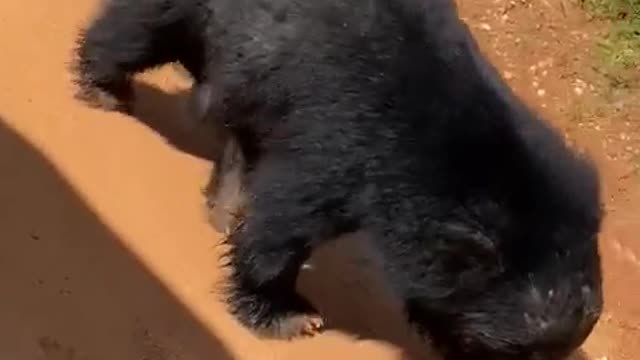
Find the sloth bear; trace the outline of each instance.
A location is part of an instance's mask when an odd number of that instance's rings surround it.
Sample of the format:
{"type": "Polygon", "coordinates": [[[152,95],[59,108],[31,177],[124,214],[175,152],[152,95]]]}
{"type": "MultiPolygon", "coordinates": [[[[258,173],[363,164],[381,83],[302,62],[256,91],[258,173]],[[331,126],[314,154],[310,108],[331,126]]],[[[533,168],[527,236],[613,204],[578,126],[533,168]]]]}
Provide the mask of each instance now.
{"type": "Polygon", "coordinates": [[[226,298],[230,310],[243,325],[264,336],[287,338],[317,333],[323,329],[323,318],[294,288],[299,269],[317,245],[349,232],[366,231],[374,248],[384,257],[387,280],[404,303],[408,320],[432,339],[448,360],[559,360],[583,343],[600,316],[603,302],[598,237],[602,217],[599,176],[591,161],[566,147],[562,137],[517,98],[483,55],[450,0],[110,0],[87,29],[80,34],[73,68],[80,98],[92,105],[127,112],[133,100],[132,76],[147,69],[172,62],[180,63],[194,79],[192,110],[195,120],[217,124],[210,139],[221,142],[216,158],[221,165],[212,178],[207,194],[213,208],[226,180],[234,180],[238,193],[232,206],[239,209],[228,229],[230,278],[226,298]]]}

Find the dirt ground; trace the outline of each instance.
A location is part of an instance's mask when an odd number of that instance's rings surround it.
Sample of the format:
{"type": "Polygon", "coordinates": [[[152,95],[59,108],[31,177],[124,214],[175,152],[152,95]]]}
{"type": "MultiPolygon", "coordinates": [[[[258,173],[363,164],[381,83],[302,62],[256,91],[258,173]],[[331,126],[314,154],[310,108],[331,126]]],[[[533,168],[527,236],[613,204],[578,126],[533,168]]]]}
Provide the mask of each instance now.
{"type": "MultiPolygon", "coordinates": [[[[74,101],[67,66],[76,31],[94,12],[97,0],[0,1],[0,227],[0,360],[127,360],[394,359],[436,360],[405,324],[397,305],[376,281],[374,259],[352,249],[359,246],[357,239],[346,239],[321,250],[300,282],[303,290],[328,318],[332,330],[318,337],[288,343],[256,340],[226,314],[216,296],[216,282],[222,278],[215,247],[220,237],[206,223],[200,190],[205,183],[210,164],[198,156],[202,149],[185,141],[191,134],[179,124],[184,105],[183,91],[189,86],[168,67],[143,78],[136,113],[141,122],[122,115],[91,110],[74,101]]],[[[603,25],[594,22],[567,0],[460,0],[460,9],[485,51],[520,95],[566,132],[568,140],[594,155],[603,173],[608,216],[600,239],[605,271],[606,313],[576,360],[620,360],[640,358],[640,186],[637,165],[640,119],[640,102],[636,92],[609,92],[591,50],[603,25]]]]}

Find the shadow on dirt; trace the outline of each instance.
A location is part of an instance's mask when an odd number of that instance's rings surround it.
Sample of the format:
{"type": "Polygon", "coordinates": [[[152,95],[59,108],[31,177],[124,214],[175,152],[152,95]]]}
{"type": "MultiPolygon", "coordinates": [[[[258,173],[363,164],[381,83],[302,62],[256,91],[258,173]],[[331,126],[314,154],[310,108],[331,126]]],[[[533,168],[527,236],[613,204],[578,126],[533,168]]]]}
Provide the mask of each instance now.
{"type": "Polygon", "coordinates": [[[136,82],[135,89],[137,100],[134,106],[133,116],[139,121],[163,137],[174,147],[181,151],[206,160],[212,160],[211,133],[212,129],[203,124],[196,124],[186,116],[189,91],[182,91],[178,93],[167,93],[162,90],[143,82],[136,82]]]}
{"type": "Polygon", "coordinates": [[[225,346],[196,319],[153,274],[126,249],[116,235],[107,228],[44,156],[0,119],[0,281],[3,285],[0,306],[0,346],[3,358],[19,360],[154,359],[232,359],[225,346]]]}
{"type": "MultiPolygon", "coordinates": [[[[420,338],[406,322],[400,302],[386,289],[380,275],[380,263],[367,248],[365,234],[353,234],[328,244],[315,252],[311,262],[312,268],[302,272],[298,284],[300,290],[320,311],[327,319],[329,328],[349,334],[357,338],[383,341],[394,345],[404,350],[403,359],[424,360],[435,360],[440,358],[424,339],[420,338]]],[[[178,149],[196,156],[210,160],[211,136],[204,130],[187,130],[185,116],[187,91],[176,94],[167,93],[146,83],[138,83],[136,88],[138,99],[135,111],[135,117],[150,128],[166,138],[168,142],[178,149]]],[[[567,360],[589,360],[581,351],[567,360]]]]}

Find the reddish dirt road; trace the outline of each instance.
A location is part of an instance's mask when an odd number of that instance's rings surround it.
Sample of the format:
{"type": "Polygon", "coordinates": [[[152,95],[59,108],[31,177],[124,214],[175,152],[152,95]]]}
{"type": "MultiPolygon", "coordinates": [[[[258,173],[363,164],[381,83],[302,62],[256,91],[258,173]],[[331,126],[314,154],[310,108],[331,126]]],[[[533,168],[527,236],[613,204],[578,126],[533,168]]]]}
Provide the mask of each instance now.
{"type": "MultiPolygon", "coordinates": [[[[365,359],[384,360],[415,359],[436,360],[406,325],[394,301],[375,280],[375,259],[347,249],[359,246],[358,241],[340,241],[318,252],[311,269],[302,276],[301,288],[328,317],[332,330],[318,337],[289,343],[256,340],[234,322],[216,298],[216,283],[223,275],[217,262],[219,236],[206,223],[200,189],[207,179],[209,163],[195,156],[201,149],[184,147],[184,139],[192,135],[179,124],[185,100],[178,94],[189,86],[168,68],[143,78],[136,113],[147,125],[122,115],[91,110],[74,101],[67,66],[77,28],[91,17],[97,1],[47,0],[0,1],[2,64],[0,68],[0,224],[0,358],[10,360],[156,360],[365,359]],[[161,135],[171,134],[171,143],[161,135]]],[[[564,129],[574,143],[589,150],[598,161],[604,177],[608,216],[602,236],[607,304],[604,317],[576,360],[623,360],[640,358],[640,221],[640,182],[625,154],[634,151],[640,112],[631,100],[613,106],[594,94],[600,77],[591,67],[593,59],[588,52],[599,25],[588,23],[581,12],[564,0],[496,1],[467,0],[460,3],[461,14],[474,30],[484,50],[527,101],[564,129]],[[578,106],[602,103],[601,112],[583,121],[578,106]]]]}

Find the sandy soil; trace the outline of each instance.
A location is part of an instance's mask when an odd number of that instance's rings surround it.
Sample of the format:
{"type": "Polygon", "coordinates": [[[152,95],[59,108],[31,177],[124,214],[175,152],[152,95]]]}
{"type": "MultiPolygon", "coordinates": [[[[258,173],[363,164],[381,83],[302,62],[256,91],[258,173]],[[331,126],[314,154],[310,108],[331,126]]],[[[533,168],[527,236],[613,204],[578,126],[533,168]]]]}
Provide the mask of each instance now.
{"type": "MultiPolygon", "coordinates": [[[[96,0],[0,1],[0,59],[0,283],[0,360],[50,360],[351,359],[435,359],[405,324],[396,303],[375,280],[375,260],[350,249],[360,246],[356,238],[340,241],[320,251],[301,281],[301,288],[328,317],[332,330],[318,337],[289,343],[256,340],[232,320],[216,299],[216,283],[222,276],[217,259],[219,236],[206,223],[200,191],[208,176],[209,162],[197,156],[204,150],[199,144],[184,141],[194,135],[179,124],[185,101],[181,94],[189,86],[168,67],[145,77],[139,88],[138,121],[125,116],[88,109],[73,100],[67,64],[77,28],[91,17],[96,0]]],[[[628,97],[616,100],[615,107],[594,94],[601,78],[592,68],[591,43],[600,25],[591,23],[573,6],[562,0],[483,1],[467,0],[460,3],[461,14],[472,26],[485,50],[521,95],[565,131],[572,141],[594,154],[603,172],[609,214],[602,234],[607,308],[602,320],[576,359],[635,359],[640,355],[640,183],[626,154],[634,152],[640,111],[628,97]],[[576,115],[578,104],[599,104],[600,112],[586,120],[576,115]]]]}

